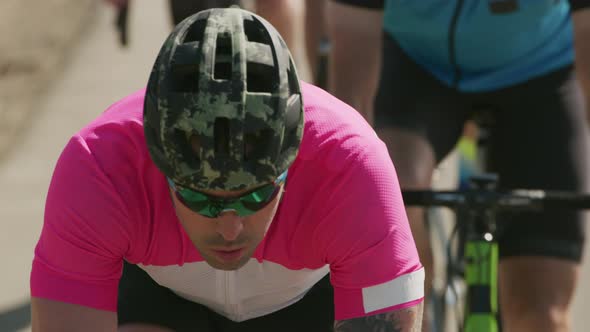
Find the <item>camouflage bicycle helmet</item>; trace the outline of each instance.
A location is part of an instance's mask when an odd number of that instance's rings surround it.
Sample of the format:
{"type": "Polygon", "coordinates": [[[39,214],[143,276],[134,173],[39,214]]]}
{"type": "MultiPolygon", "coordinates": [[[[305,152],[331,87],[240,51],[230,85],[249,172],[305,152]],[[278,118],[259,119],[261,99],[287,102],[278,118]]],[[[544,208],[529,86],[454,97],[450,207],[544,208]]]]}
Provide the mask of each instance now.
{"type": "Polygon", "coordinates": [[[159,169],[175,183],[190,189],[207,189],[238,190],[273,181],[286,170],[295,159],[303,134],[303,104],[299,82],[292,58],[286,44],[272,25],[262,18],[248,11],[237,8],[216,8],[197,13],[178,24],[162,46],[150,75],[144,103],[144,132],[151,157],[159,169]]]}

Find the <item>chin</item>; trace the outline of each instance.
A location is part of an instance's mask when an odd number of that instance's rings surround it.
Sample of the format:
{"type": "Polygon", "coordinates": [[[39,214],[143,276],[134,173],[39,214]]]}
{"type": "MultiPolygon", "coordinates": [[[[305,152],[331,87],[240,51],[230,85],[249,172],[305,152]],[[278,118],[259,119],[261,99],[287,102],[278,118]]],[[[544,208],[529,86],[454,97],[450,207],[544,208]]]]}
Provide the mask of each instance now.
{"type": "Polygon", "coordinates": [[[224,262],[220,262],[214,259],[206,258],[205,260],[209,265],[215,269],[220,270],[228,271],[232,271],[240,269],[242,267],[249,261],[250,257],[244,257],[238,261],[229,263],[224,262]]]}
{"type": "Polygon", "coordinates": [[[248,263],[252,256],[254,251],[250,248],[238,259],[234,261],[224,261],[219,259],[215,254],[205,251],[200,253],[205,262],[213,268],[218,270],[231,271],[239,269],[248,263]]]}

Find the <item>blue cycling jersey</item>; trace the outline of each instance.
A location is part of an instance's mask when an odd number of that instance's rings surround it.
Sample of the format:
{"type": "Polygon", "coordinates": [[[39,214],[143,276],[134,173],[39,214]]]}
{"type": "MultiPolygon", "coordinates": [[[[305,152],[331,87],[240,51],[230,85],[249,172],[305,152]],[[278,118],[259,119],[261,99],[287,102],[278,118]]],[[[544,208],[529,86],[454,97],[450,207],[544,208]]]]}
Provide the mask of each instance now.
{"type": "Polygon", "coordinates": [[[573,43],[573,35],[569,2],[564,0],[385,0],[384,28],[413,60],[446,84],[467,92],[479,92],[492,90],[523,82],[572,63],[574,58],[573,43]]]}

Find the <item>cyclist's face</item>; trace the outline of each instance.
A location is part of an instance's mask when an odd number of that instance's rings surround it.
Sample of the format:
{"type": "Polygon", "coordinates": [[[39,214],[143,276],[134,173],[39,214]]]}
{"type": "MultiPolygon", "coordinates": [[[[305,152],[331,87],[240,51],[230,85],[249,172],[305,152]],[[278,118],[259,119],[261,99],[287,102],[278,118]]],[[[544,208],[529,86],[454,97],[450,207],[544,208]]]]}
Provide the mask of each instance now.
{"type": "MultiPolygon", "coordinates": [[[[191,210],[182,204],[173,193],[171,195],[179,220],[193,243],[205,261],[214,268],[222,270],[235,270],[247,263],[264,237],[276,212],[282,191],[281,187],[281,193],[269,204],[259,211],[246,217],[241,217],[232,211],[224,212],[217,218],[207,218],[191,210]]],[[[206,194],[224,198],[229,198],[238,196],[249,191],[247,190],[233,192],[215,191],[207,191],[206,194]]]]}

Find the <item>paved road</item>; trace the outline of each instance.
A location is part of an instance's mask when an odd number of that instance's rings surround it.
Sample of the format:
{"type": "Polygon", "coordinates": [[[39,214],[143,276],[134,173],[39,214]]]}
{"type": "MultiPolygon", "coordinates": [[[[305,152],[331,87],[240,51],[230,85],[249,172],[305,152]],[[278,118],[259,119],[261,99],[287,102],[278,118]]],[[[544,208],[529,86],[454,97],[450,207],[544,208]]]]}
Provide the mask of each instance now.
{"type": "Polygon", "coordinates": [[[42,99],[31,127],[19,143],[19,147],[0,166],[0,241],[3,249],[0,253],[2,265],[2,276],[0,286],[0,314],[0,331],[29,330],[27,319],[29,314],[27,309],[29,289],[28,282],[32,252],[41,228],[44,202],[53,167],[63,147],[71,135],[119,98],[144,86],[153,62],[161,44],[168,32],[167,11],[164,0],[150,0],[148,5],[132,10],[130,20],[130,49],[123,50],[118,47],[112,26],[113,14],[110,9],[99,5],[91,27],[68,60],[65,70],[42,99]]]}
{"type": "MultiPolygon", "coordinates": [[[[57,79],[39,104],[38,115],[31,124],[30,128],[19,143],[19,147],[0,166],[0,242],[4,250],[0,251],[0,261],[2,265],[2,276],[0,286],[0,331],[29,331],[28,282],[33,248],[41,229],[44,201],[52,170],[63,146],[72,134],[119,98],[144,86],[154,58],[169,29],[167,8],[164,0],[142,1],[142,7],[134,9],[130,18],[130,49],[122,50],[117,46],[115,36],[111,26],[113,14],[109,9],[99,6],[90,29],[69,59],[63,74],[57,79]]],[[[574,331],[585,331],[590,321],[587,308],[590,304],[590,264],[587,264],[582,279],[581,286],[577,294],[574,309],[574,331]]]]}

